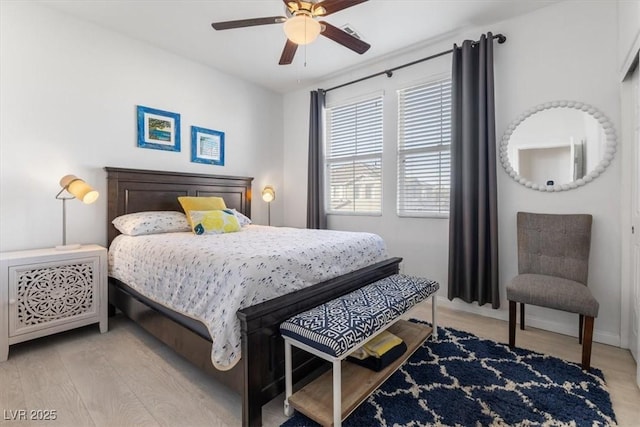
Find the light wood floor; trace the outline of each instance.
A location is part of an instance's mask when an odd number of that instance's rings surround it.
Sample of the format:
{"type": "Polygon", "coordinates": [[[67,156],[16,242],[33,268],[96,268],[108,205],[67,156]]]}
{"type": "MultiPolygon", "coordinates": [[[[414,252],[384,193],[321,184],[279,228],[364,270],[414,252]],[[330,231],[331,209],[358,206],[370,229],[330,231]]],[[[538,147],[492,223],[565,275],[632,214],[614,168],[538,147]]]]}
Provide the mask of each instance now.
{"type": "MultiPolygon", "coordinates": [[[[0,364],[0,425],[14,426],[35,425],[76,426],[240,426],[241,403],[239,396],[207,377],[121,315],[110,319],[110,332],[101,335],[95,325],[10,347],[9,360],[0,364]],[[57,419],[53,421],[10,421],[11,415],[20,410],[55,410],[57,419]]],[[[620,426],[640,426],[640,391],[635,383],[635,363],[628,351],[596,343],[593,348],[592,365],[603,370],[620,426]]],[[[580,347],[575,338],[533,329],[517,332],[517,345],[573,361],[580,361],[580,347]]],[[[506,342],[507,324],[502,321],[440,308],[439,313],[440,324],[464,330],[498,341],[506,342]]],[[[284,419],[281,395],[263,408],[264,420],[266,426],[278,426],[284,419]]],[[[426,303],[417,308],[408,316],[430,320],[430,307],[426,303]]]]}

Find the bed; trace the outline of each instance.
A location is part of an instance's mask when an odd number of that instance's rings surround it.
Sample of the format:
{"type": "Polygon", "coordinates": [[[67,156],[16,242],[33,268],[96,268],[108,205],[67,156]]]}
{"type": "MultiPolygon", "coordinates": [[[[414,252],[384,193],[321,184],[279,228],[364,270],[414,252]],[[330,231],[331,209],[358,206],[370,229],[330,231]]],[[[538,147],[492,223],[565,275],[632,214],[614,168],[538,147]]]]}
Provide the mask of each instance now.
{"type": "MultiPolygon", "coordinates": [[[[389,258],[357,270],[275,298],[238,310],[236,314],[240,322],[241,348],[241,361],[227,371],[214,368],[211,358],[212,342],[205,326],[192,318],[167,309],[116,278],[109,276],[109,297],[110,313],[114,313],[116,308],[205,372],[242,395],[243,425],[261,425],[262,406],[284,391],[284,345],[279,333],[279,324],[292,316],[384,277],[398,272],[401,258],[389,258]]],[[[253,178],[128,169],[107,167],[108,189],[108,240],[109,246],[119,233],[111,223],[113,219],[124,214],[145,211],[182,211],[177,196],[218,196],[223,198],[227,206],[251,217],[251,183],[253,178]]],[[[295,369],[293,373],[294,382],[299,380],[322,365],[322,361],[303,352],[298,352],[293,355],[295,369]]]]}

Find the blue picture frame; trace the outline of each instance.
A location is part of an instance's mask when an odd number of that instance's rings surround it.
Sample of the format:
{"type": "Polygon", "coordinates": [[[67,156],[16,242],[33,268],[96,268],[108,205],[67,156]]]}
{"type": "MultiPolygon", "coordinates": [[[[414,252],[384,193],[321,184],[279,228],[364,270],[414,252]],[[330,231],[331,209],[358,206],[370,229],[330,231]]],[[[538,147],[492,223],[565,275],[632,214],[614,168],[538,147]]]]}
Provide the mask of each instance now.
{"type": "Polygon", "coordinates": [[[191,126],[191,161],[197,163],[210,164],[215,165],[224,166],[225,148],[225,132],[208,129],[195,126],[191,126]]]}
{"type": "Polygon", "coordinates": [[[137,106],[137,115],[138,147],[178,152],[181,151],[181,139],[180,114],[156,109],[142,106],[137,106]]]}

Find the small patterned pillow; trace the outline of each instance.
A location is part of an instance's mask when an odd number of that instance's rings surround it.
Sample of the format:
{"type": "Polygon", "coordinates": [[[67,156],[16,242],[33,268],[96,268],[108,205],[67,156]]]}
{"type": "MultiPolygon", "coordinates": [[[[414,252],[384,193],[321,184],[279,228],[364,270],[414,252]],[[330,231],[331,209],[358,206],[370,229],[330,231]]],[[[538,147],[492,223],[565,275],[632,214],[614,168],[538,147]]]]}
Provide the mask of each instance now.
{"type": "Polygon", "coordinates": [[[113,225],[123,234],[132,236],[153,234],[190,231],[186,216],[182,212],[172,211],[147,211],[123,215],[116,218],[112,221],[113,225]]]}
{"type": "Polygon", "coordinates": [[[243,227],[252,223],[251,219],[239,212],[235,209],[225,209],[225,211],[229,212],[235,215],[241,227],[243,227]]]}
{"type": "Polygon", "coordinates": [[[240,231],[241,227],[235,215],[225,210],[214,210],[210,211],[190,211],[190,215],[193,226],[193,232],[198,235],[209,234],[219,234],[240,231]]]}

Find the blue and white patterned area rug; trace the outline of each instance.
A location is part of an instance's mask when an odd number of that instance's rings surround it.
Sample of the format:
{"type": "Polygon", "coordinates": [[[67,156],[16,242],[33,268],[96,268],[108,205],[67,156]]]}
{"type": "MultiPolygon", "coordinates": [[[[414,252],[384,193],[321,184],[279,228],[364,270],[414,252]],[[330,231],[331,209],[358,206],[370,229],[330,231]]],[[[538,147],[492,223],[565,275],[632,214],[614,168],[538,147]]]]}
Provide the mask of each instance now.
{"type": "MultiPolygon", "coordinates": [[[[365,402],[342,423],[346,427],[383,426],[605,426],[617,425],[615,416],[602,372],[594,367],[586,374],[577,364],[546,355],[522,349],[510,349],[508,345],[480,338],[468,333],[451,328],[440,327],[438,339],[434,341],[429,340],[365,402]]],[[[297,412],[281,427],[318,426],[314,422],[297,412]]]]}

